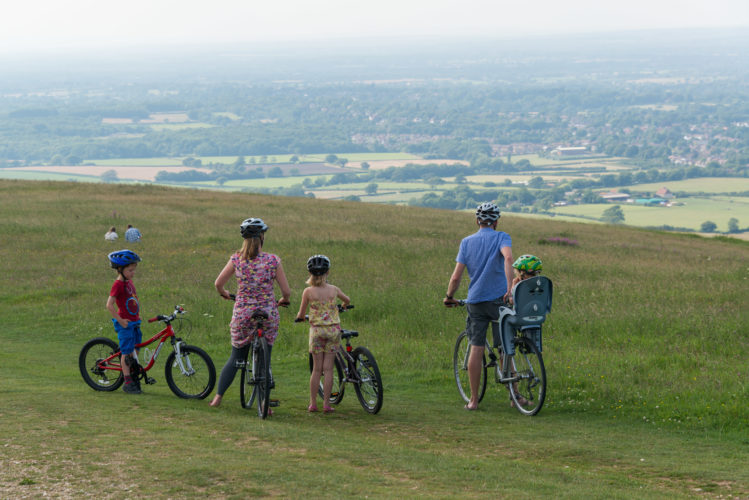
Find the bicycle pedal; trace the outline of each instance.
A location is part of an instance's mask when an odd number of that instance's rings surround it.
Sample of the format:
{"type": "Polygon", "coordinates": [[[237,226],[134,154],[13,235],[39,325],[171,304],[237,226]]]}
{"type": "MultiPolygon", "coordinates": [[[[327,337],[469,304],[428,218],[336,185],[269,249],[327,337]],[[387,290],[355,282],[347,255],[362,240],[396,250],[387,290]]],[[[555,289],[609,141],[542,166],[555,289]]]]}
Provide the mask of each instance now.
{"type": "Polygon", "coordinates": [[[272,407],[276,407],[280,406],[280,401],[278,400],[270,400],[269,402],[269,406],[272,407]]]}
{"type": "Polygon", "coordinates": [[[155,384],[157,382],[156,379],[155,379],[151,377],[146,377],[145,379],[145,383],[151,385],[151,384],[155,384]]]}
{"type": "Polygon", "coordinates": [[[491,368],[497,366],[497,360],[495,359],[493,359],[484,366],[486,368],[491,368]]]}

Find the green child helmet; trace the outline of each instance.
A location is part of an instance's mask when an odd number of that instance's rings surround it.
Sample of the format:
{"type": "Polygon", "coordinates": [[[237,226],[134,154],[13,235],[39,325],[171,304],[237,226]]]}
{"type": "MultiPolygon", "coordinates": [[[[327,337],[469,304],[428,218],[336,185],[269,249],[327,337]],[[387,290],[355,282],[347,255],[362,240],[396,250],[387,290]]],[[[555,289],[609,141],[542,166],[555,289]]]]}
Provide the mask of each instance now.
{"type": "Polygon", "coordinates": [[[513,264],[513,268],[523,271],[527,273],[533,273],[542,271],[542,262],[539,258],[534,255],[530,254],[525,254],[516,259],[516,260],[513,264]]]}

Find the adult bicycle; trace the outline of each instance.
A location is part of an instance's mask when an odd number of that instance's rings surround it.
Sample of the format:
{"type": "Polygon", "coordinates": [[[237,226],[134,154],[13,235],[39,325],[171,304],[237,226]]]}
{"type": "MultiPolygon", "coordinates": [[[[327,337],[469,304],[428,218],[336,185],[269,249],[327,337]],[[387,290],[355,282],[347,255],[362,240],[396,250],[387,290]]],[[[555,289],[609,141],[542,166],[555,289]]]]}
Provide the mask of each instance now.
{"type": "MultiPolygon", "coordinates": [[[[345,343],[345,347],[337,351],[334,363],[335,368],[331,393],[329,400],[330,404],[339,404],[344,397],[346,383],[353,384],[358,399],[364,410],[371,414],[379,413],[383,403],[383,386],[380,371],[374,356],[369,349],[363,346],[352,347],[351,339],[359,336],[359,331],[341,329],[341,338],[345,343]]],[[[319,396],[324,397],[322,378],[318,390],[319,396]]],[[[350,305],[345,308],[338,304],[339,313],[355,306],[350,305]]],[[[309,367],[311,373],[313,368],[313,359],[310,353],[309,358],[309,367]]],[[[301,322],[301,318],[294,321],[301,322]]]]}
{"type": "MultiPolygon", "coordinates": [[[[171,315],[159,315],[148,320],[149,323],[160,321],[165,323],[165,328],[148,340],[136,345],[136,349],[145,348],[140,353],[144,359],[148,359],[146,366],[139,365],[130,375],[136,379],[143,379],[146,384],[154,384],[156,380],[146,375],[153,367],[166,341],[170,341],[172,351],[166,359],[165,374],[167,384],[174,394],[181,398],[203,399],[213,390],[216,379],[215,367],[209,355],[199,347],[187,344],[175,334],[172,324],[175,320],[179,320],[186,311],[178,304],[171,315]],[[158,346],[152,352],[145,347],[159,340],[158,346]]],[[[124,382],[121,363],[121,353],[117,342],[105,337],[98,337],[90,340],[84,345],[79,354],[79,368],[84,381],[95,390],[104,391],[116,391],[124,382]]]]}
{"type": "MultiPolygon", "coordinates": [[[[493,378],[496,383],[505,385],[509,391],[511,403],[520,413],[529,416],[536,415],[541,409],[545,401],[547,381],[545,367],[541,351],[542,324],[551,308],[552,282],[547,278],[540,276],[520,282],[513,293],[514,308],[501,306],[499,319],[491,323],[492,331],[496,333],[495,347],[486,340],[479,386],[478,402],[483,399],[486,390],[489,368],[493,374],[493,378]]],[[[471,348],[467,332],[463,331],[458,336],[455,343],[453,355],[453,372],[459,393],[467,404],[470,400],[470,388],[468,372],[468,361],[471,348]]],[[[464,306],[465,300],[459,300],[457,305],[464,306]]]]}

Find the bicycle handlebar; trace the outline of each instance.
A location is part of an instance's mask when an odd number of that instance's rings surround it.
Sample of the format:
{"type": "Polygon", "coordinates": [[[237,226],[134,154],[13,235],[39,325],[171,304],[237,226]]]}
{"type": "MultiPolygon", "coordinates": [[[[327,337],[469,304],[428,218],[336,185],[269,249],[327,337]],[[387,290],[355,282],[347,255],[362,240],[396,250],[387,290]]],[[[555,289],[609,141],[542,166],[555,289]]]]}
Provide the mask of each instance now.
{"type": "MultiPolygon", "coordinates": [[[[341,312],[345,312],[346,310],[353,309],[355,305],[348,304],[350,305],[344,306],[340,304],[337,304],[338,311],[341,312]]],[[[310,320],[309,319],[309,315],[305,315],[304,319],[299,318],[295,318],[294,323],[298,323],[310,320]]]]}
{"type": "Polygon", "coordinates": [[[159,315],[155,317],[148,319],[148,322],[151,323],[158,321],[162,321],[166,323],[170,323],[172,321],[177,318],[177,316],[186,313],[183,307],[179,305],[175,305],[174,312],[170,315],[159,315]]]}

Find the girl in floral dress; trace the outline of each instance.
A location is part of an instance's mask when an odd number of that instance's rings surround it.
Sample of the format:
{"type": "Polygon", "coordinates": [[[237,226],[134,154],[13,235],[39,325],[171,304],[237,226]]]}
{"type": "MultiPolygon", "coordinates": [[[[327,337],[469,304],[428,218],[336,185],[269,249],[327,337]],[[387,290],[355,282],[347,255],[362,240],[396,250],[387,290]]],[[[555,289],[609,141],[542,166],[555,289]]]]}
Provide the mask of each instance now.
{"type": "Polygon", "coordinates": [[[313,359],[313,367],[310,379],[310,400],[308,412],[317,412],[317,397],[320,379],[324,376],[323,381],[323,402],[325,414],[335,411],[329,404],[333,380],[333,375],[335,356],[341,344],[341,332],[339,314],[336,299],[340,299],[345,307],[349,305],[350,299],[337,287],[326,282],[330,266],[330,260],[325,255],[315,255],[309,258],[307,265],[310,276],[306,283],[310,286],[304,290],[300,307],[296,320],[303,321],[309,306],[309,318],[310,325],[309,338],[309,350],[313,359]]]}
{"type": "Polygon", "coordinates": [[[233,274],[237,279],[237,292],[230,326],[232,350],[231,356],[221,372],[217,392],[210,405],[215,407],[220,405],[223,395],[233,381],[238,367],[246,360],[256,328],[256,322],[250,318],[256,309],[261,309],[268,313],[268,319],[264,321],[264,335],[268,342],[269,355],[278,333],[279,317],[278,306],[289,306],[290,289],[279,257],[262,251],[264,235],[268,227],[260,218],[248,218],[240,226],[244,242],[241,250],[233,254],[215,281],[216,290],[224,299],[231,300],[230,294],[224,287],[233,274]],[[276,302],[273,283],[275,279],[282,292],[282,298],[276,302]]]}

